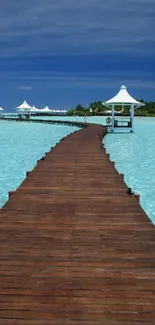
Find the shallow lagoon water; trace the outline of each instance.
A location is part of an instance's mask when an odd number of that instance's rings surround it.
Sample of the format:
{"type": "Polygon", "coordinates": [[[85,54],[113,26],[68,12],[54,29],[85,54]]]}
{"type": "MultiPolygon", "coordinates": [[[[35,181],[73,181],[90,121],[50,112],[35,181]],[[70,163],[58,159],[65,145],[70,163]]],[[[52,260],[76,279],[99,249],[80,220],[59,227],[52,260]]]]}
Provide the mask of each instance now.
{"type": "MultiPolygon", "coordinates": [[[[2,206],[8,198],[8,191],[16,189],[26,176],[26,171],[33,169],[37,161],[41,157],[64,136],[73,132],[79,128],[74,127],[58,125],[8,122],[0,121],[0,147],[1,145],[0,158],[1,165],[0,174],[0,206],[2,206]]],[[[116,167],[119,172],[124,174],[125,183],[136,192],[140,194],[140,204],[153,222],[155,225],[155,118],[135,118],[135,132],[132,134],[109,134],[105,137],[104,141],[107,151],[110,155],[111,160],[115,162],[116,167]]],[[[103,124],[105,124],[106,117],[99,117],[88,117],[88,122],[103,124]]],[[[84,117],[50,117],[50,119],[58,119],[74,121],[84,121],[84,117]]]]}
{"type": "Polygon", "coordinates": [[[50,148],[55,146],[58,141],[66,135],[78,130],[78,128],[69,126],[43,124],[27,123],[23,123],[4,121],[0,121],[0,177],[0,208],[8,199],[8,191],[16,189],[26,177],[26,171],[32,170],[36,166],[37,160],[44,156],[46,152],[50,151],[50,148]]]}
{"type": "MultiPolygon", "coordinates": [[[[43,117],[39,116],[34,117],[32,118],[39,119],[52,120],[56,120],[73,121],[84,122],[84,118],[83,116],[79,117],[81,116],[54,116],[50,115],[52,116],[41,116],[43,117]]],[[[106,118],[108,117],[104,116],[91,116],[86,119],[88,119],[88,123],[93,123],[106,125],[106,118]]]]}
{"type": "Polygon", "coordinates": [[[124,174],[124,178],[127,185],[133,189],[133,191],[140,194],[140,203],[141,205],[152,221],[155,225],[155,118],[135,118],[135,132],[126,134],[109,134],[105,137],[104,141],[106,148],[107,152],[110,153],[110,159],[115,162],[115,166],[119,172],[124,174]]]}

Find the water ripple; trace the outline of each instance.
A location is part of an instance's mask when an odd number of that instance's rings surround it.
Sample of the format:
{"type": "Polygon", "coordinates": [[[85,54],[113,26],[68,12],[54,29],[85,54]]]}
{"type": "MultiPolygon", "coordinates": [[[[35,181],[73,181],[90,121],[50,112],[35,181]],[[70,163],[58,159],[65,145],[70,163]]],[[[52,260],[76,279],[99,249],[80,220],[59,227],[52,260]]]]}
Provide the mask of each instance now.
{"type": "Polygon", "coordinates": [[[135,133],[131,134],[109,134],[106,136],[104,141],[107,151],[110,155],[111,160],[116,161],[116,167],[119,172],[124,174],[126,183],[130,187],[136,192],[140,194],[140,203],[143,208],[146,212],[155,225],[155,149],[155,118],[147,118],[145,119],[137,119],[135,122],[135,133]]]}
{"type": "Polygon", "coordinates": [[[21,123],[0,121],[0,162],[1,166],[0,171],[0,208],[8,199],[8,191],[16,189],[26,177],[26,171],[32,170],[35,166],[38,159],[39,159],[46,154],[44,153],[49,151],[51,147],[55,146],[58,141],[63,137],[79,129],[76,127],[61,125],[37,124],[29,123],[21,123]]]}

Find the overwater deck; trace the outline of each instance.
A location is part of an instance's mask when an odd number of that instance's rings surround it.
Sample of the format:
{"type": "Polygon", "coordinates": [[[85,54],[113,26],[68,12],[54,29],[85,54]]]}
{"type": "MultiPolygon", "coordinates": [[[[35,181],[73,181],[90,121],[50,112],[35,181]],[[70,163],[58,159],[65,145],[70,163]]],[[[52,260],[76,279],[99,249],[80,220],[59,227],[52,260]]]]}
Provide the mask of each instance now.
{"type": "Polygon", "coordinates": [[[91,125],[66,137],[46,155],[45,160],[39,162],[36,167],[0,211],[0,237],[1,241],[0,252],[0,275],[1,279],[0,296],[0,324],[7,325],[104,325],[155,324],[155,232],[154,227],[140,206],[137,199],[126,194],[126,186],[121,175],[115,170],[114,165],[101,147],[101,139],[99,134],[105,134],[106,130],[103,126],[91,125]]]}

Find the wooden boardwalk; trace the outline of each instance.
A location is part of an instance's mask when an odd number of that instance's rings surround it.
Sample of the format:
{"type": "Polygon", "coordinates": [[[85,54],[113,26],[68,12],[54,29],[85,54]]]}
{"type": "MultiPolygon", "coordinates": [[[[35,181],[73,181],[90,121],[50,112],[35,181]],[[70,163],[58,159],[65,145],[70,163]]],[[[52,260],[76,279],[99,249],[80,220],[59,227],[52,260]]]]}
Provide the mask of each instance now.
{"type": "Polygon", "coordinates": [[[24,118],[7,117],[0,117],[0,120],[5,121],[10,121],[24,123],[34,123],[41,124],[39,123],[48,124],[58,124],[72,126],[76,126],[82,128],[89,124],[88,123],[77,121],[66,120],[62,120],[58,119],[59,120],[47,119],[48,120],[42,119],[38,119],[31,117],[30,119],[24,118]]]}
{"type": "Polygon", "coordinates": [[[118,174],[101,145],[100,133],[105,134],[107,129],[98,125],[91,125],[76,132],[65,138],[47,154],[44,161],[40,161],[36,167],[0,211],[0,277],[1,281],[0,292],[0,325],[112,325],[155,324],[155,232],[154,227],[140,206],[137,199],[126,194],[126,187],[122,175],[118,174]]]}

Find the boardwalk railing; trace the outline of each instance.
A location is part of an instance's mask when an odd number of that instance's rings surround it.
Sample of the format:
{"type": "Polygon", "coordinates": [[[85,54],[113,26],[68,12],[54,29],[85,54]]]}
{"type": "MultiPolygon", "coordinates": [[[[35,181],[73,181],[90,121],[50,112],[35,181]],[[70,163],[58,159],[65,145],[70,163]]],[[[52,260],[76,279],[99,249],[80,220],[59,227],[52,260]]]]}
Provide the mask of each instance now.
{"type": "Polygon", "coordinates": [[[87,123],[75,121],[69,121],[65,120],[67,121],[61,120],[54,120],[50,119],[50,120],[41,119],[37,119],[29,118],[31,119],[22,118],[24,119],[20,118],[12,118],[10,117],[6,118],[2,117],[4,118],[0,118],[0,120],[10,121],[21,122],[37,123],[52,124],[59,124],[63,125],[76,126],[82,128],[87,126],[89,124],[87,123]]]}

